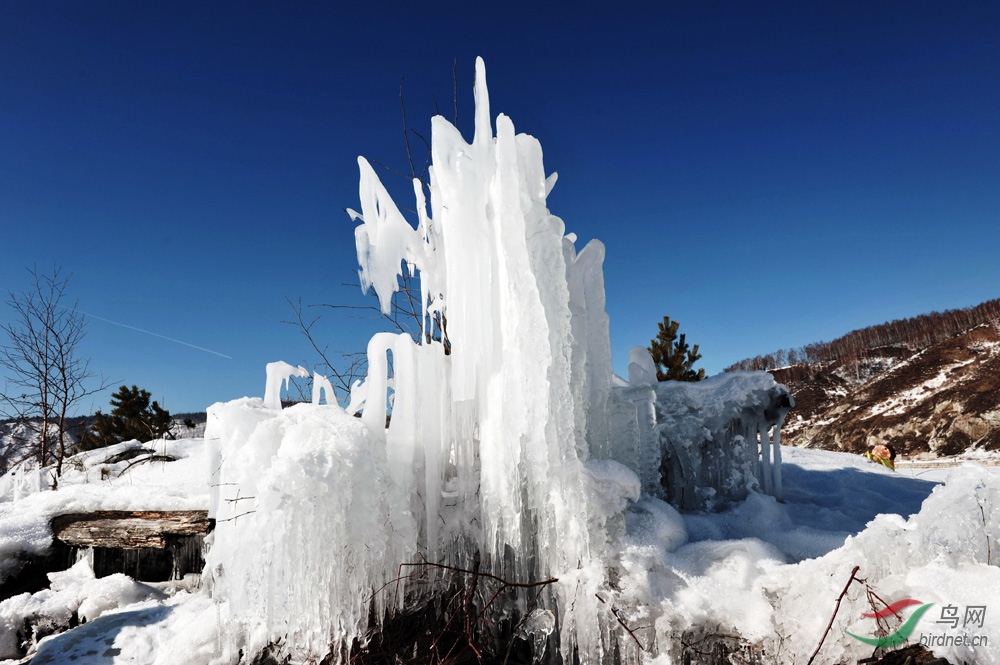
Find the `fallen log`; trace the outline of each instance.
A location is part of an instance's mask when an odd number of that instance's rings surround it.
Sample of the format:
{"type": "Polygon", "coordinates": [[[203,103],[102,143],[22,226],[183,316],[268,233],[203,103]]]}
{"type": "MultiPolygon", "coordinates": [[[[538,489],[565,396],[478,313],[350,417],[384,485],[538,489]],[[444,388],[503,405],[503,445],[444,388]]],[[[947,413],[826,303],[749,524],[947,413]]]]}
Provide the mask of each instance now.
{"type": "Polygon", "coordinates": [[[66,514],[55,517],[52,521],[52,531],[55,538],[69,546],[126,549],[153,548],[165,549],[172,536],[202,536],[210,532],[214,526],[214,520],[209,520],[207,511],[95,511],[97,512],[66,514]]]}

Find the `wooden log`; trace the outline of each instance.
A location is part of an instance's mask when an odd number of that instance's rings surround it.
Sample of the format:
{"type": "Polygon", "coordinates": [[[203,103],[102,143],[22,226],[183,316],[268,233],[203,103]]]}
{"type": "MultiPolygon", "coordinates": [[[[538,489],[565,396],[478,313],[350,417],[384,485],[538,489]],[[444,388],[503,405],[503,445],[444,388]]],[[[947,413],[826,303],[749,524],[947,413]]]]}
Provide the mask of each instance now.
{"type": "Polygon", "coordinates": [[[169,537],[179,536],[205,535],[212,529],[213,525],[206,511],[95,511],[97,512],[60,515],[52,519],[52,531],[56,539],[68,545],[78,547],[96,547],[126,549],[151,548],[166,548],[169,537]]]}

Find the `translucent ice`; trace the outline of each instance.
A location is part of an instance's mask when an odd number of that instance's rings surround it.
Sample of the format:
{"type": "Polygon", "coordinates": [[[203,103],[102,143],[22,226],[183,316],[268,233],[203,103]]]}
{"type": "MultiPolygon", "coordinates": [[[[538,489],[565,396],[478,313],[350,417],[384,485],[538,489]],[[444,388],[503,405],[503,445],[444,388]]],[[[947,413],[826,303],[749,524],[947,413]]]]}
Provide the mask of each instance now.
{"type": "Polygon", "coordinates": [[[657,382],[656,377],[656,368],[651,355],[647,348],[640,346],[634,346],[629,353],[629,364],[628,366],[629,384],[636,386],[647,385],[651,385],[657,382]]]}

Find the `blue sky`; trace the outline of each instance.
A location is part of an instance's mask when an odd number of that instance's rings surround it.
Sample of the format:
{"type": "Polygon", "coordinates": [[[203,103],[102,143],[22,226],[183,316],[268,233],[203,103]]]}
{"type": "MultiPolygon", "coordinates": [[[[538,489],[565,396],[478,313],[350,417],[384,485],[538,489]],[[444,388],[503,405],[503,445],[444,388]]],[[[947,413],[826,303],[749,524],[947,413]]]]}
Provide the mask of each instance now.
{"type": "MultiPolygon", "coordinates": [[[[606,284],[616,370],[624,374],[629,347],[650,341],[663,314],[678,320],[711,374],[744,357],[831,338],[865,325],[1000,297],[1000,6],[986,2],[659,3],[592,12],[578,4],[382,4],[370,10],[340,9],[348,3],[56,2],[9,0],[0,4],[0,291],[27,288],[26,266],[58,264],[73,275],[70,290],[84,312],[231,356],[226,358],[93,318],[83,350],[114,384],[138,384],[173,412],[199,410],[215,401],[263,393],[266,361],[310,362],[313,358],[289,319],[286,297],[309,303],[364,303],[352,282],[356,265],[352,226],[342,208],[358,206],[356,156],[406,169],[398,90],[403,76],[409,126],[426,134],[435,108],[452,117],[452,67],[457,58],[459,127],[470,132],[474,57],[486,60],[492,107],[542,142],[547,170],[560,173],[548,205],[584,243],[595,236],[607,244],[606,284]]],[[[331,349],[360,350],[373,323],[330,312],[322,324],[331,349]]],[[[387,172],[382,179],[410,206],[406,182],[387,172]]],[[[80,410],[107,405],[106,392],[80,410]]]]}

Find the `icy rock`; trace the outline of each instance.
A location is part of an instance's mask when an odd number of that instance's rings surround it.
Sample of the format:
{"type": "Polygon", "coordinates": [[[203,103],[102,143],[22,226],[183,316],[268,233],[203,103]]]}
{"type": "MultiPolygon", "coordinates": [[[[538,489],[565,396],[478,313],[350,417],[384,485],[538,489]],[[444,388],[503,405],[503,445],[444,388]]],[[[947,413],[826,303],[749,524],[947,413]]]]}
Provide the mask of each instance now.
{"type": "Polygon", "coordinates": [[[657,383],[656,372],[656,367],[652,357],[649,351],[646,347],[636,346],[629,351],[628,378],[629,384],[635,386],[648,386],[657,383]]]}
{"type": "MultiPolygon", "coordinates": [[[[785,416],[794,403],[784,386],[777,384],[767,372],[733,372],[715,376],[700,382],[669,381],[614,389],[611,403],[615,434],[619,441],[613,452],[614,458],[639,473],[645,494],[661,498],[684,510],[717,509],[746,497],[748,491],[755,489],[780,497],[780,435],[776,433],[772,444],[769,432],[778,432],[785,416]]],[[[641,369],[645,349],[636,346],[629,378],[645,381],[647,376],[641,369]]]]}

